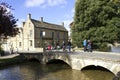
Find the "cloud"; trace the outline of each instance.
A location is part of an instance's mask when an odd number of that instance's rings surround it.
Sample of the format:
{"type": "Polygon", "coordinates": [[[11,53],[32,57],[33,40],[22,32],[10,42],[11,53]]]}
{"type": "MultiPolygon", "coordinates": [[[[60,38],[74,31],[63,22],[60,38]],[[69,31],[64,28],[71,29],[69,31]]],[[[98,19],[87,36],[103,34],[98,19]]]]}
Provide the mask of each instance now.
{"type": "Polygon", "coordinates": [[[25,6],[28,7],[42,7],[55,6],[60,5],[62,6],[68,3],[67,2],[66,0],[26,0],[25,2],[25,6]]]}
{"type": "Polygon", "coordinates": [[[26,0],[25,4],[27,8],[28,7],[34,7],[43,5],[45,2],[45,0],[26,0]]]}
{"type": "Polygon", "coordinates": [[[62,5],[67,3],[66,0],[48,0],[48,5],[51,6],[62,5]]]}
{"type": "Polygon", "coordinates": [[[73,22],[73,18],[75,11],[74,9],[76,8],[71,9],[71,11],[69,14],[65,14],[64,17],[67,19],[63,20],[64,22],[64,24],[69,33],[69,37],[70,35],[70,23],[73,22]]]}

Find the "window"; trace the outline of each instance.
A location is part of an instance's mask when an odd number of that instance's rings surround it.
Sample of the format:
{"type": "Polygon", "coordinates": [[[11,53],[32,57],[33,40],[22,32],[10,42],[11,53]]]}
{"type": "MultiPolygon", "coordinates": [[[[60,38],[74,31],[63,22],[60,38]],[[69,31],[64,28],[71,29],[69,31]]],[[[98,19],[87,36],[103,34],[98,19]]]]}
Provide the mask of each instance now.
{"type": "Polygon", "coordinates": [[[30,27],[30,25],[31,27],[30,22],[28,26],[30,27]]]}
{"type": "Polygon", "coordinates": [[[30,40],[30,46],[32,46],[32,40],[30,40]]]}
{"type": "Polygon", "coordinates": [[[30,30],[30,37],[32,37],[32,30],[30,30]]]}
{"type": "Polygon", "coordinates": [[[45,31],[40,31],[40,38],[46,37],[45,36],[45,31]]]}
{"type": "Polygon", "coordinates": [[[21,47],[21,42],[19,42],[19,47],[21,47]]]}
{"type": "Polygon", "coordinates": [[[43,31],[40,31],[40,38],[44,37],[43,36],[43,31]]]}
{"type": "Polygon", "coordinates": [[[52,39],[54,39],[54,32],[52,32],[52,39]]]}

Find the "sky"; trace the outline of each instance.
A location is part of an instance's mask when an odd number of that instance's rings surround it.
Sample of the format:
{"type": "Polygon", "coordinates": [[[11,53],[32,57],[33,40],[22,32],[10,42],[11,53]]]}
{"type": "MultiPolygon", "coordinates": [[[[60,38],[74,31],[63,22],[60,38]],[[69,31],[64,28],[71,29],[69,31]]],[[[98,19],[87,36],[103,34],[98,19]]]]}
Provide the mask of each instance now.
{"type": "Polygon", "coordinates": [[[27,19],[27,15],[30,13],[31,14],[31,18],[33,19],[40,20],[41,17],[43,17],[43,19],[45,22],[54,23],[52,24],[57,24],[61,25],[63,21],[66,28],[69,31],[70,30],[69,25],[73,20],[74,12],[75,0],[0,0],[1,2],[5,2],[9,4],[14,10],[12,12],[15,18],[19,20],[17,23],[19,26],[23,24],[21,23],[27,19]]]}

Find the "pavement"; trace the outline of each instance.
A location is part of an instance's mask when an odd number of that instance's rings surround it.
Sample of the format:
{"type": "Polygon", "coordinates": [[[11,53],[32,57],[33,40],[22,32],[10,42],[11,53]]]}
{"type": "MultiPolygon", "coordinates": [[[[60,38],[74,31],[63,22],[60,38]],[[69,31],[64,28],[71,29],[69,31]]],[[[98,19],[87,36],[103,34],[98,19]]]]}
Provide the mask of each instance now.
{"type": "Polygon", "coordinates": [[[117,62],[116,61],[120,63],[120,53],[118,54],[119,53],[115,53],[101,52],[74,52],[74,53],[72,56],[75,56],[75,58],[77,54],[77,57],[79,58],[83,57],[87,58],[98,59],[106,60],[111,61],[109,60],[113,61],[117,62]],[[76,54],[76,55],[74,55],[75,53],[76,54]]]}
{"type": "Polygon", "coordinates": [[[0,56],[0,59],[6,59],[13,58],[17,56],[19,56],[19,54],[12,54],[10,55],[4,56],[0,56]]]}

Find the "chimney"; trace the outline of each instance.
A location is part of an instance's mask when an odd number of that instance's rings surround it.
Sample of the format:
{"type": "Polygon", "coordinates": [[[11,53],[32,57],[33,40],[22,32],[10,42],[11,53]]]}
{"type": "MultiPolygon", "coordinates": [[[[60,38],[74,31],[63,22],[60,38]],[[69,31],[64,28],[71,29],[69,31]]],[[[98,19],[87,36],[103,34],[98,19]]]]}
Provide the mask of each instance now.
{"type": "Polygon", "coordinates": [[[24,27],[25,23],[24,21],[22,24],[22,27],[24,27]]]}
{"type": "Polygon", "coordinates": [[[62,26],[64,27],[64,22],[62,22],[62,26]]]}
{"type": "Polygon", "coordinates": [[[43,22],[43,17],[41,17],[41,22],[43,22]]]}
{"type": "Polygon", "coordinates": [[[27,16],[28,19],[31,19],[31,15],[30,12],[27,16]]]}

